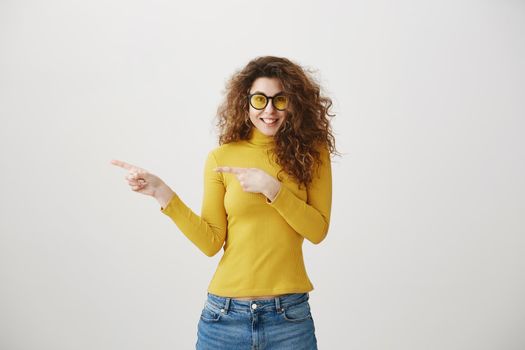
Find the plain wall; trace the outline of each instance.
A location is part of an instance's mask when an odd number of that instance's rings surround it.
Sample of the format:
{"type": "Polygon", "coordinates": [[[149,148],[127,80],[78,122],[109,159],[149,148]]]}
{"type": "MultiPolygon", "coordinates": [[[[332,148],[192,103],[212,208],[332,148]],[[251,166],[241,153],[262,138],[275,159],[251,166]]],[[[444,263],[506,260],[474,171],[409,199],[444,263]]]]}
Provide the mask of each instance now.
{"type": "Polygon", "coordinates": [[[0,346],[2,350],[83,350],[194,349],[198,319],[206,297],[206,289],[222,253],[210,258],[201,253],[160,210],[156,200],[131,191],[124,179],[126,172],[108,163],[113,157],[144,167],[167,182],[196,213],[200,213],[203,165],[207,152],[218,145],[213,119],[227,79],[255,56],[282,55],[312,69],[334,103],[336,144],[343,157],[334,157],[332,218],[328,237],[320,244],[303,243],[307,268],[315,289],[309,294],[320,349],[401,350],[516,350],[525,348],[525,202],[525,120],[525,3],[521,1],[194,1],[66,1],[4,0],[0,1],[0,346]]]}

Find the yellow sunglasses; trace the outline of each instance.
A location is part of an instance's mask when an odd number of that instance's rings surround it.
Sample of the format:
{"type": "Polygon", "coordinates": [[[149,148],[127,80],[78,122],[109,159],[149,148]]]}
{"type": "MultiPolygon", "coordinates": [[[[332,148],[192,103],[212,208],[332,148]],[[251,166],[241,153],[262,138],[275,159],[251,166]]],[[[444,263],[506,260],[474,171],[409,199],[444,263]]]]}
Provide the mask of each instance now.
{"type": "Polygon", "coordinates": [[[258,92],[249,95],[248,97],[250,105],[255,109],[260,110],[265,109],[267,105],[269,100],[272,100],[272,104],[277,110],[282,111],[286,109],[288,105],[288,97],[282,94],[277,94],[272,97],[267,96],[262,93],[258,92]]]}

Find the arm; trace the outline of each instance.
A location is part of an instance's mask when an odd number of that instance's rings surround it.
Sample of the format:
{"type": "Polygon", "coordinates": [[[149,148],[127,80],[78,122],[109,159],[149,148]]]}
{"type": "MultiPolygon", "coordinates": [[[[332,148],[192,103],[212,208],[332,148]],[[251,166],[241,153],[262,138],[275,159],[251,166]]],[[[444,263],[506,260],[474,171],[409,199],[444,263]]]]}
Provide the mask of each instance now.
{"type": "Polygon", "coordinates": [[[320,243],[327,235],[330,219],[332,195],[332,180],[330,155],[327,148],[322,148],[321,153],[321,159],[322,163],[319,167],[319,171],[314,173],[314,177],[307,190],[307,200],[306,202],[297,197],[282,183],[279,190],[272,202],[267,198],[267,203],[278,211],[287,222],[296,232],[315,244],[320,243]]]}
{"type": "MultiPolygon", "coordinates": [[[[205,254],[210,257],[216,254],[222,247],[225,240],[227,228],[227,223],[226,212],[224,206],[224,199],[225,189],[221,178],[221,174],[213,171],[217,164],[216,159],[211,151],[206,160],[204,170],[204,191],[201,212],[201,216],[199,216],[183,203],[175,192],[165,207],[161,207],[161,212],[169,216],[182,232],[189,239],[205,254]]],[[[162,203],[159,198],[159,203],[162,203]]]]}

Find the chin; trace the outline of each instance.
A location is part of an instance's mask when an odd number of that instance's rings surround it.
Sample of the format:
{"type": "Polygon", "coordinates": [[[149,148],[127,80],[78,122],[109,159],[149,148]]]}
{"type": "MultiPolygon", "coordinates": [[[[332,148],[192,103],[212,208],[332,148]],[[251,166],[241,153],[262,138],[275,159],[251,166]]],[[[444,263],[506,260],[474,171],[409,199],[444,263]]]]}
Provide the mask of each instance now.
{"type": "Polygon", "coordinates": [[[256,128],[262,133],[267,136],[274,136],[277,132],[281,126],[281,122],[277,123],[279,124],[269,126],[269,125],[264,124],[264,122],[259,122],[261,123],[257,123],[256,128]]]}
{"type": "Polygon", "coordinates": [[[262,128],[258,128],[258,130],[262,133],[267,136],[274,136],[276,134],[277,130],[268,130],[263,127],[262,128]]]}

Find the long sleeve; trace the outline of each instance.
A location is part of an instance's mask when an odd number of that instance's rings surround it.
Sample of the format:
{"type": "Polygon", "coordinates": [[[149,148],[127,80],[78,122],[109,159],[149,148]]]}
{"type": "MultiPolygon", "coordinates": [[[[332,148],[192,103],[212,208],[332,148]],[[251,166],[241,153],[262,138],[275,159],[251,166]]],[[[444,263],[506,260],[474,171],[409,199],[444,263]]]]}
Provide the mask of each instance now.
{"type": "Polygon", "coordinates": [[[222,247],[225,240],[227,228],[227,218],[224,203],[225,188],[222,179],[221,174],[212,170],[218,165],[212,151],[207,156],[204,169],[204,186],[201,216],[196,215],[175,193],[165,208],[161,208],[161,212],[169,216],[187,238],[191,240],[203,253],[210,257],[216,254],[222,247]]]}
{"type": "Polygon", "coordinates": [[[276,209],[291,227],[298,233],[313,243],[318,244],[326,237],[328,230],[330,220],[332,196],[332,179],[330,155],[327,148],[321,148],[321,159],[322,163],[319,167],[319,171],[314,174],[313,180],[307,188],[307,200],[306,202],[299,198],[283,184],[272,202],[267,199],[267,203],[276,209]]]}

